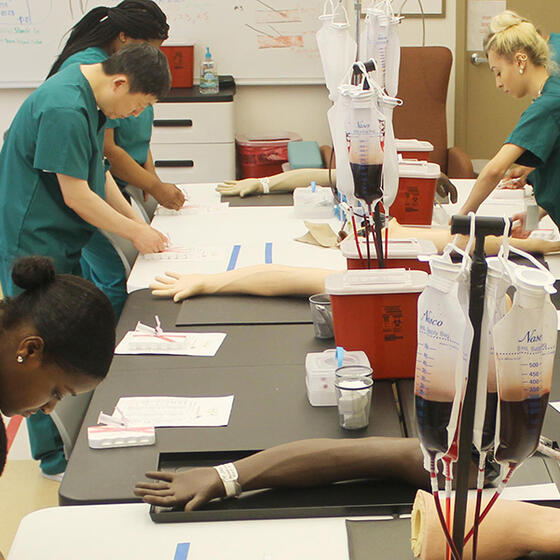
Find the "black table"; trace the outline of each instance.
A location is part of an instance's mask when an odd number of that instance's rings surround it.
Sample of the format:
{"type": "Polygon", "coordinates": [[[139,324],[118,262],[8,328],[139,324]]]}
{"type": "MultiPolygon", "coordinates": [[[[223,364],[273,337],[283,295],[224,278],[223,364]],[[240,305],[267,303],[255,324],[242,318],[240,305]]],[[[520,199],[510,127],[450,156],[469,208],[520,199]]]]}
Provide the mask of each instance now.
{"type": "MultiPolygon", "coordinates": [[[[333,346],[334,340],[320,341],[313,337],[312,324],[268,325],[176,327],[177,330],[204,332],[215,330],[229,333],[222,347],[214,358],[167,356],[116,356],[107,378],[95,391],[59,490],[60,505],[107,503],[137,501],[132,492],[135,482],[143,477],[144,471],[156,469],[160,453],[188,451],[208,451],[259,450],[292,440],[316,437],[361,437],[373,435],[402,436],[401,426],[390,382],[377,382],[373,393],[372,420],[366,430],[348,432],[339,428],[336,407],[311,407],[306,398],[304,361],[306,352],[320,351],[333,346]],[[155,446],[118,449],[91,450],[87,445],[86,426],[95,424],[100,411],[111,412],[120,396],[170,395],[175,396],[217,396],[235,394],[230,424],[225,428],[176,428],[158,429],[155,446]]],[[[168,300],[157,300],[145,290],[130,294],[117,327],[119,339],[140,320],[151,323],[156,312],[164,325],[173,325],[179,306],[168,300]]]]}

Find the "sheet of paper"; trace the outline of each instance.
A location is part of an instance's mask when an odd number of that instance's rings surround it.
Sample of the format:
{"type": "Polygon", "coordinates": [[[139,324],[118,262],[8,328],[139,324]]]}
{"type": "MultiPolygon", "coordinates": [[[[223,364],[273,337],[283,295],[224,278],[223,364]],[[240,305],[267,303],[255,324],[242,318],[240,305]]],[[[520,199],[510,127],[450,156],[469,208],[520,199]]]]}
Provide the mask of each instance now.
{"type": "Polygon", "coordinates": [[[177,355],[200,356],[214,356],[217,352],[226,336],[226,333],[194,333],[172,332],[163,332],[159,335],[135,331],[129,331],[115,349],[115,354],[154,354],[177,355]]]}
{"type": "Polygon", "coordinates": [[[467,51],[479,51],[483,49],[483,42],[489,30],[489,25],[493,16],[498,14],[506,9],[506,0],[470,0],[468,3],[467,26],[467,51]]]}
{"type": "Polygon", "coordinates": [[[234,395],[218,397],[175,397],[163,396],[141,397],[124,397],[120,398],[112,415],[119,420],[123,414],[128,424],[137,427],[145,426],[162,427],[203,427],[224,426],[228,425],[233,403],[234,395]]]}
{"type": "Polygon", "coordinates": [[[182,260],[191,262],[214,261],[218,261],[225,258],[225,252],[224,248],[218,247],[185,247],[178,245],[171,245],[160,253],[148,253],[140,256],[137,258],[148,260],[182,260]]]}
{"type": "Polygon", "coordinates": [[[168,209],[159,205],[155,213],[158,215],[168,215],[173,216],[188,215],[207,214],[226,211],[229,206],[229,202],[192,203],[187,201],[181,209],[177,210],[168,209]]]}
{"type": "Polygon", "coordinates": [[[560,412],[560,401],[555,401],[557,402],[552,402],[548,403],[557,411],[560,412]]]}

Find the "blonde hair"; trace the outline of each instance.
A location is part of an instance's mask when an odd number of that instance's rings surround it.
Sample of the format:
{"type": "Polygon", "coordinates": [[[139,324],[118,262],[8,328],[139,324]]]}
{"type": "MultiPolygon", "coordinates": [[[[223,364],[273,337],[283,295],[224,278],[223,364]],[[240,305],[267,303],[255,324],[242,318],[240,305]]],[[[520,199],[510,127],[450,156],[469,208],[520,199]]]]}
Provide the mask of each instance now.
{"type": "Polygon", "coordinates": [[[535,66],[543,66],[551,73],[557,73],[558,65],[551,60],[551,54],[548,44],[531,22],[508,9],[492,18],[490,25],[490,32],[485,41],[484,48],[487,55],[490,50],[511,61],[516,52],[524,52],[535,66]]]}

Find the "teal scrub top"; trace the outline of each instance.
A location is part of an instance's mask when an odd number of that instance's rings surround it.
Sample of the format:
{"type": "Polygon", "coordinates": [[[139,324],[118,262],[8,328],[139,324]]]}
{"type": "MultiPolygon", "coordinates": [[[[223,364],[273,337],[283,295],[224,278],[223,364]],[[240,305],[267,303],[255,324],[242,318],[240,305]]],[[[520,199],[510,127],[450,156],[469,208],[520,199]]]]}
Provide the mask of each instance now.
{"type": "MultiPolygon", "coordinates": [[[[153,107],[148,105],[140,115],[121,119],[109,119],[107,122],[107,128],[113,128],[115,143],[126,151],[138,164],[143,166],[147,160],[151,137],[154,117],[153,107]]],[[[61,67],[63,69],[73,64],[92,64],[102,62],[108,58],[107,52],[100,48],[96,47],[91,47],[72,55],[65,60],[61,67]]],[[[123,188],[127,183],[114,176],[118,185],[123,188]]]]}
{"type": "Polygon", "coordinates": [[[560,65],[560,34],[556,33],[551,33],[548,42],[551,49],[551,59],[560,65]]]}
{"type": "Polygon", "coordinates": [[[79,259],[81,249],[87,242],[95,229],[65,204],[55,172],[85,180],[96,194],[105,199],[105,170],[102,157],[105,117],[98,109],[92,89],[78,66],[73,66],[48,79],[25,100],[16,115],[7,133],[0,155],[0,256],[11,258],[33,254],[53,256],[59,270],[67,270],[70,261],[74,262],[79,259]]]}
{"type": "Polygon", "coordinates": [[[522,115],[518,123],[505,142],[516,145],[527,150],[518,158],[517,163],[536,168],[527,178],[533,186],[537,203],[547,211],[556,224],[560,226],[560,78],[553,76],[548,79],[543,88],[541,96],[535,99],[522,115]]]}

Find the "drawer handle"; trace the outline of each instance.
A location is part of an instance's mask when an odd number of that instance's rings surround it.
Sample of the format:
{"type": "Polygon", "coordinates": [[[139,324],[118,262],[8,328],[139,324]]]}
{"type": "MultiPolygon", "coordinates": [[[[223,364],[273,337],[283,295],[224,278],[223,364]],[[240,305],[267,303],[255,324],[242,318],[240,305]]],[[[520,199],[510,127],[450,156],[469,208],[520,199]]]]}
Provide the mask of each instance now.
{"type": "Polygon", "coordinates": [[[156,160],[154,163],[155,167],[167,168],[172,167],[194,167],[194,160],[156,160]]]}
{"type": "Polygon", "coordinates": [[[190,119],[158,119],[153,121],[153,127],[192,127],[194,122],[190,119]]]}

